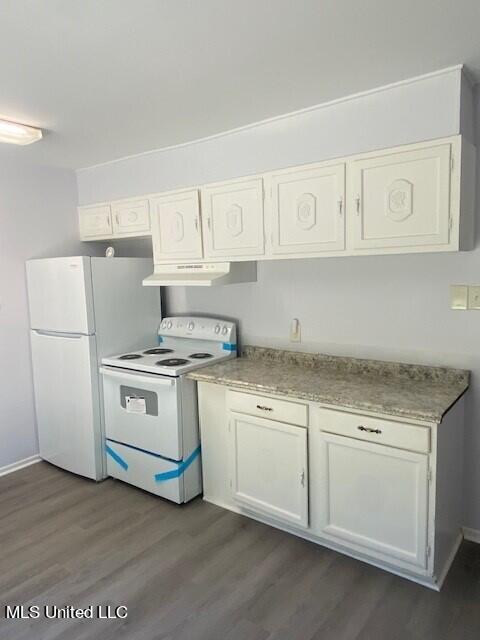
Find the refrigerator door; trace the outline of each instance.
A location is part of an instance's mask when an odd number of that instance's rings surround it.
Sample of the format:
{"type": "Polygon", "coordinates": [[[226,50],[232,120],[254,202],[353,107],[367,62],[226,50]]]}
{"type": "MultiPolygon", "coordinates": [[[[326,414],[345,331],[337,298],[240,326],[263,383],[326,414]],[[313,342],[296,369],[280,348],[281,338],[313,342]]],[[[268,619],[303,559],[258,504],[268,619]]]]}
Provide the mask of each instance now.
{"type": "Polygon", "coordinates": [[[76,256],[72,257],[30,260],[26,264],[31,328],[54,332],[89,334],[95,333],[90,257],[76,256]]]}
{"type": "Polygon", "coordinates": [[[39,441],[40,457],[59,467],[80,475],[97,480],[103,477],[103,463],[98,376],[96,365],[96,345],[94,336],[56,334],[32,330],[31,338],[36,410],[39,441]]]}

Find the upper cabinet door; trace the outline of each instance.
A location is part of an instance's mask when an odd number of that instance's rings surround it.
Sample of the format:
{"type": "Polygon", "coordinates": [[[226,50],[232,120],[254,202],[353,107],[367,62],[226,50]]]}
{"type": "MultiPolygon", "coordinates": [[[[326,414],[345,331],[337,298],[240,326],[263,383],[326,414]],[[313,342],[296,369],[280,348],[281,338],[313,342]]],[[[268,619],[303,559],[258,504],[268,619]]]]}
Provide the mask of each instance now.
{"type": "Polygon", "coordinates": [[[337,251],[345,249],[345,217],[344,212],[345,190],[345,164],[309,167],[284,170],[270,174],[271,194],[272,254],[316,254],[328,251],[337,251]]]}
{"type": "Polygon", "coordinates": [[[198,191],[196,190],[177,192],[151,198],[150,203],[154,262],[173,262],[180,260],[202,259],[202,245],[198,191]]]}
{"type": "Polygon", "coordinates": [[[353,249],[374,249],[405,248],[429,245],[445,245],[449,243],[450,205],[451,144],[444,144],[410,151],[382,153],[349,163],[350,181],[348,201],[353,249]]]}
{"type": "Polygon", "coordinates": [[[240,180],[204,187],[201,192],[204,241],[206,257],[255,256],[264,256],[263,195],[263,179],[252,179],[240,180]]]}
{"type": "Polygon", "coordinates": [[[112,231],[111,210],[110,205],[100,205],[81,207],[79,208],[80,240],[88,240],[108,237],[112,237],[112,231]]]}
{"type": "Polygon", "coordinates": [[[149,204],[148,199],[135,199],[133,200],[126,200],[113,203],[112,206],[113,230],[115,235],[122,236],[134,235],[137,236],[143,234],[148,235],[150,232],[150,227],[149,204]]]}

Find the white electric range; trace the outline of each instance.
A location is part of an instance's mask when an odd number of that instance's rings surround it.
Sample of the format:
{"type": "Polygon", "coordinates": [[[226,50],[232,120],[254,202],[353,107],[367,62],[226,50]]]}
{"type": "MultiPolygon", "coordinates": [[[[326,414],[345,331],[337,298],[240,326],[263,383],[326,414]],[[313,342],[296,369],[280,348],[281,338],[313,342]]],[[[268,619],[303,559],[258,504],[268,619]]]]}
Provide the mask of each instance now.
{"type": "Polygon", "coordinates": [[[236,328],[234,323],[212,318],[188,317],[172,317],[163,319],[159,327],[157,346],[148,345],[143,349],[104,358],[100,370],[103,376],[107,465],[107,474],[178,503],[186,502],[202,492],[196,383],[185,376],[190,371],[236,356],[236,328]]]}

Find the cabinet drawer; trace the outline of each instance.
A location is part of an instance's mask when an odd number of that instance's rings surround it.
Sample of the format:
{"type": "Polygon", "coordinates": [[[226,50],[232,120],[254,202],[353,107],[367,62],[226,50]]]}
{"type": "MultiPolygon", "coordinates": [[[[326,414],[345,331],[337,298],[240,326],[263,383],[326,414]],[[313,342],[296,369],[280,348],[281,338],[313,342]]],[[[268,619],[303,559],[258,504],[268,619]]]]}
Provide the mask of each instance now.
{"type": "Polygon", "coordinates": [[[371,417],[340,412],[319,408],[316,413],[315,423],[319,426],[322,431],[386,445],[408,450],[426,453],[430,452],[430,428],[418,426],[371,417]]]}
{"type": "Polygon", "coordinates": [[[275,399],[258,395],[233,391],[229,391],[227,400],[229,409],[236,412],[262,417],[301,426],[308,426],[308,406],[304,404],[283,400],[275,399]]]}

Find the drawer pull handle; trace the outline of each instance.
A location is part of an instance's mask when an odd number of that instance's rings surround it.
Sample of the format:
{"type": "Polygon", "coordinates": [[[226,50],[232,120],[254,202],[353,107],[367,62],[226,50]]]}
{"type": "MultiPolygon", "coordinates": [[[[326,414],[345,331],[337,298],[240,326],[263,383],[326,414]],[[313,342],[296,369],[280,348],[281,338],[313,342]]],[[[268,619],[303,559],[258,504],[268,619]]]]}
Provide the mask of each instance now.
{"type": "Polygon", "coordinates": [[[362,426],[358,426],[357,429],[364,432],[371,433],[380,434],[383,432],[379,429],[375,429],[362,426]]]}
{"type": "Polygon", "coordinates": [[[258,404],[256,405],[257,409],[265,411],[273,411],[273,409],[274,408],[263,405],[258,404]]]}

